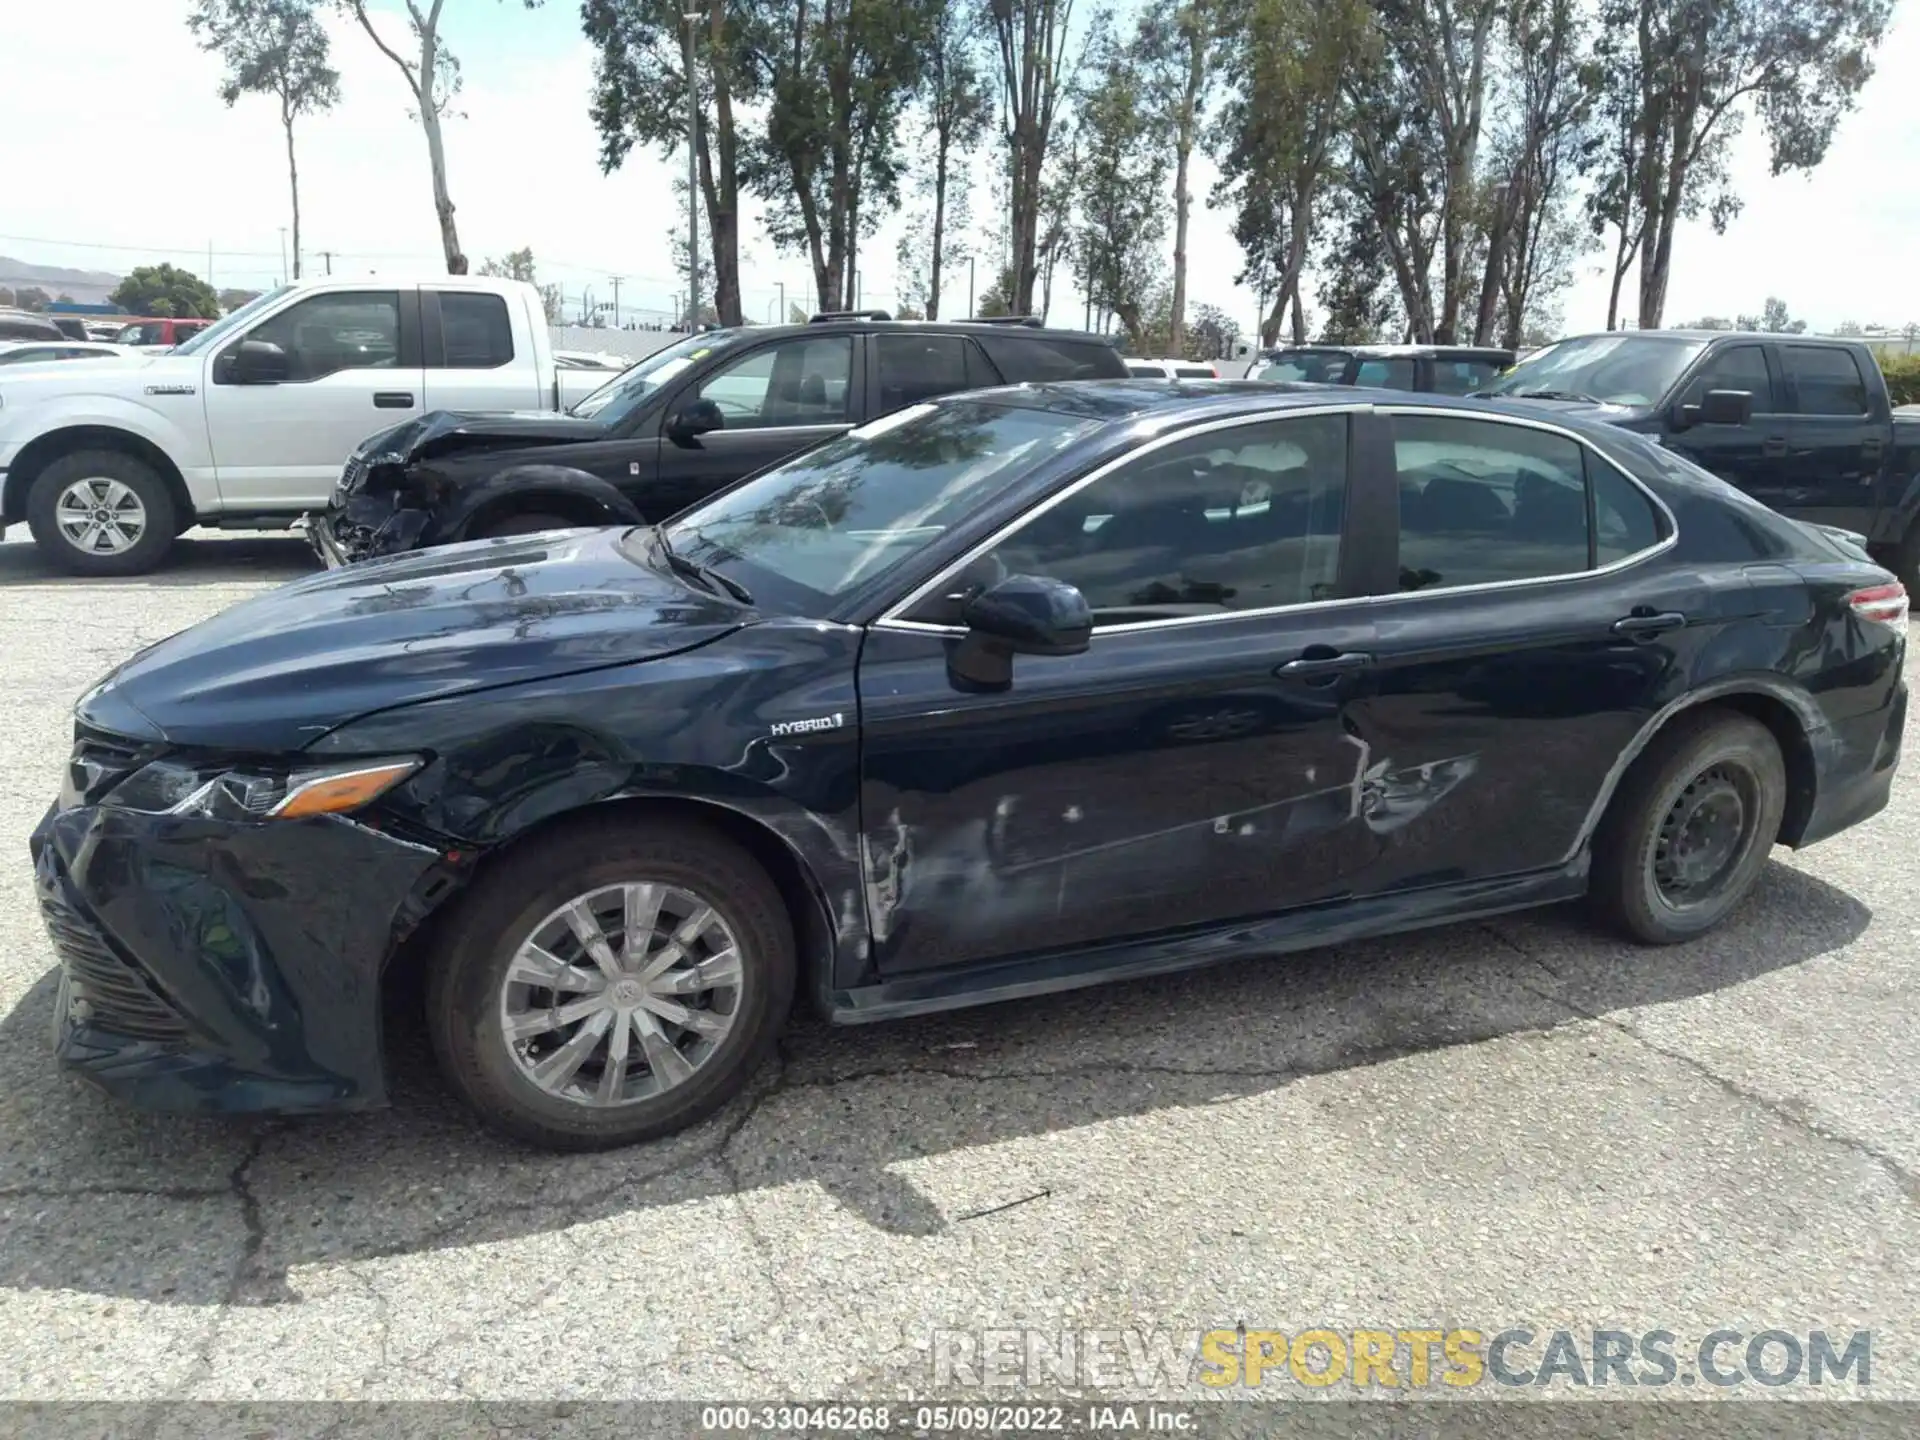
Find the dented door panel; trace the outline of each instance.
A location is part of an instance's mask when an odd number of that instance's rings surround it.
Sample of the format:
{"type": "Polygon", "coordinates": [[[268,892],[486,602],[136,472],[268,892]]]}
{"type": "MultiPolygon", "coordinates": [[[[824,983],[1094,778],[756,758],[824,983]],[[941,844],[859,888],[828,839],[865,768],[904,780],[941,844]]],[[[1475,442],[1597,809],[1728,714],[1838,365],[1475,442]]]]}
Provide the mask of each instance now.
{"type": "Polygon", "coordinates": [[[863,868],[876,965],[882,974],[955,965],[1259,915],[1342,894],[1373,849],[1366,742],[1354,731],[1353,706],[1369,684],[1364,670],[1311,684],[1275,674],[1311,644],[1365,653],[1373,636],[1365,603],[1098,634],[1084,656],[1016,659],[1011,691],[983,696],[955,690],[947,673],[947,635],[875,627],[861,658],[863,868]]]}

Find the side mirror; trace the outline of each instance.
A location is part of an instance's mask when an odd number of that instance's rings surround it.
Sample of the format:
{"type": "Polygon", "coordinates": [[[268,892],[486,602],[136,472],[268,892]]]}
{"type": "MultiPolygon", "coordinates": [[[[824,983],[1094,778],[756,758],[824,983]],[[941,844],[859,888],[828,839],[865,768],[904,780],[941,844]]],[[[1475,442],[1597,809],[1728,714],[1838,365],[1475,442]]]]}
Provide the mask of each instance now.
{"type": "Polygon", "coordinates": [[[669,437],[678,441],[690,440],[700,435],[725,428],[724,415],[717,403],[709,399],[700,399],[692,402],[669,418],[666,428],[669,437]]]}
{"type": "Polygon", "coordinates": [[[1090,647],[1093,613],[1078,588],[1043,576],[1010,575],[965,603],[960,617],[968,632],[950,650],[948,671],[955,687],[971,691],[1004,691],[1011,686],[1014,655],[1065,656],[1083,653],[1090,647]]]}
{"type": "Polygon", "coordinates": [[[287,380],[292,372],[289,359],[284,349],[276,343],[247,339],[226,354],[225,368],[228,381],[235,384],[278,384],[287,380]]]}
{"type": "Polygon", "coordinates": [[[1743,426],[1750,422],[1752,411],[1753,396],[1750,391],[1712,390],[1705,393],[1699,404],[1679,406],[1677,415],[1681,428],[1704,424],[1708,425],[1743,426]]]}

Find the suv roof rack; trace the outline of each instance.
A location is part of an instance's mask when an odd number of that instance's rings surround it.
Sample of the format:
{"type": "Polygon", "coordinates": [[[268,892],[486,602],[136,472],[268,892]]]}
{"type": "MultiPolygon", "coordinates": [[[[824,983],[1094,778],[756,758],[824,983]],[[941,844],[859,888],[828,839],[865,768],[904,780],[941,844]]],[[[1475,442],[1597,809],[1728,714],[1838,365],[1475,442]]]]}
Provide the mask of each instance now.
{"type": "Polygon", "coordinates": [[[851,310],[847,311],[831,311],[815,313],[810,318],[809,323],[824,323],[849,320],[862,320],[889,321],[894,319],[889,312],[882,310],[851,310]]]}
{"type": "Polygon", "coordinates": [[[1016,325],[1034,328],[1044,328],[1044,322],[1041,317],[1032,315],[1004,315],[987,317],[978,316],[970,317],[966,323],[993,325],[1016,325]]]}

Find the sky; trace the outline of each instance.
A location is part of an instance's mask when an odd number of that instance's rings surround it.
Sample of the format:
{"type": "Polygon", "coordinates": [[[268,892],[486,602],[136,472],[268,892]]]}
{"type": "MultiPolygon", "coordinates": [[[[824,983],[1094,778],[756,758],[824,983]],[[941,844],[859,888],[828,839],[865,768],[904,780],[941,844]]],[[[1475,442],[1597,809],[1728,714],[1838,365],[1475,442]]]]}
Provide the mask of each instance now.
{"type": "MultiPolygon", "coordinates": [[[[29,262],[121,271],[164,259],[210,275],[217,287],[261,288],[281,277],[289,203],[283,141],[272,100],[245,96],[230,110],[218,100],[219,60],[199,51],[185,23],[187,0],[0,0],[0,53],[12,58],[0,94],[0,175],[6,175],[0,253],[29,262]]],[[[447,0],[441,31],[462,61],[466,84],[445,127],[449,180],[463,247],[473,260],[531,246],[543,279],[562,283],[572,311],[589,288],[594,302],[611,302],[617,274],[623,316],[666,314],[677,288],[669,238],[678,210],[670,184],[685,162],[639,153],[605,176],[588,107],[592,59],[571,0],[528,11],[514,0],[447,0]]],[[[1920,0],[1901,0],[1876,72],[1813,175],[1770,178],[1762,127],[1752,121],[1737,144],[1734,171],[1746,207],[1723,237],[1691,224],[1676,237],[1667,322],[1756,312],[1774,294],[1814,327],[1920,321],[1920,191],[1910,183],[1920,158],[1920,0]]],[[[441,265],[425,147],[402,77],[355,25],[331,21],[343,98],[337,110],[301,121],[297,134],[306,263],[338,273],[429,274],[441,265]]],[[[1225,216],[1196,205],[1190,248],[1191,301],[1220,305],[1251,327],[1257,298],[1232,282],[1242,263],[1225,216]]],[[[742,304],[750,320],[776,319],[781,296],[807,304],[811,271],[802,256],[775,252],[748,217],[742,304]]],[[[1599,249],[1581,263],[1562,306],[1564,330],[1604,326],[1608,283],[1599,249]]],[[[897,218],[864,248],[861,304],[894,306],[897,218]]],[[[1078,324],[1083,304],[1064,275],[1056,277],[1053,319],[1078,324]]],[[[400,38],[399,0],[373,0],[400,38]]],[[[1202,201],[1215,176],[1201,160],[1194,185],[1202,201]]],[[[975,198],[976,214],[989,210],[984,185],[975,198]]]]}

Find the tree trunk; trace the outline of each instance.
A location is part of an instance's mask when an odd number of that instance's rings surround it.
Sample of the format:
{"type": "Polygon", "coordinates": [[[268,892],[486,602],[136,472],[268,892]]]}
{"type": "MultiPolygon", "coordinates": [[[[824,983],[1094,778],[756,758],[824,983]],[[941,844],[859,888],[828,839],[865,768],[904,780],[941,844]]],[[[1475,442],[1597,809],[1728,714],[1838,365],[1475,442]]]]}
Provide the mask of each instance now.
{"type": "Polygon", "coordinates": [[[432,75],[437,46],[429,39],[422,46],[421,92],[418,96],[421,120],[428,147],[434,201],[448,274],[463,275],[468,273],[468,260],[461,250],[454,217],[455,207],[449,195],[440,119],[434,104],[432,75]]]}
{"type": "Polygon", "coordinates": [[[291,193],[292,245],[292,278],[297,279],[301,278],[301,229],[297,171],[294,142],[293,116],[283,101],[283,124],[285,129],[291,193]]]}
{"type": "Polygon", "coordinates": [[[944,238],[949,142],[947,136],[937,136],[937,146],[934,183],[934,208],[931,239],[930,274],[925,318],[930,321],[939,319],[944,238]]]}
{"type": "MultiPolygon", "coordinates": [[[[717,182],[704,140],[701,149],[702,187],[706,194],[709,242],[712,250],[716,313],[720,324],[731,327],[743,324],[738,247],[739,211],[737,163],[737,141],[730,82],[725,64],[711,64],[714,105],[713,150],[717,152],[718,172],[717,182]]],[[[719,55],[726,43],[723,3],[711,5],[710,54],[719,55]]]]}
{"type": "Polygon", "coordinates": [[[1301,290],[1296,278],[1293,294],[1291,314],[1293,339],[1295,344],[1302,345],[1306,343],[1307,337],[1301,290]]]}
{"type": "Polygon", "coordinates": [[[1205,81],[1206,48],[1197,13],[1189,12],[1192,29],[1188,35],[1189,65],[1176,139],[1175,227],[1170,328],[1170,353],[1177,358],[1185,354],[1188,255],[1187,244],[1191,206],[1189,175],[1199,97],[1205,81]]]}

